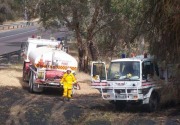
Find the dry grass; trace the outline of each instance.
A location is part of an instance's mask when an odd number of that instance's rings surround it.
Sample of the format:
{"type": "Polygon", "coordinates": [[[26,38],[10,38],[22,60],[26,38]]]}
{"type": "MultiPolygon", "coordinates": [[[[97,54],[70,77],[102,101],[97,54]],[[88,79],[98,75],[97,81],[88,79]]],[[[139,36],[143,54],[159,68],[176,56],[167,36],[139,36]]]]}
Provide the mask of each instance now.
{"type": "Polygon", "coordinates": [[[161,90],[161,104],[165,105],[172,104],[172,103],[175,104],[180,103],[180,85],[168,84],[167,84],[163,86],[161,90]]]}
{"type": "Polygon", "coordinates": [[[10,66],[8,69],[4,69],[0,70],[0,86],[9,86],[22,87],[22,83],[21,85],[22,79],[21,81],[22,77],[22,65],[14,65],[10,66]]]}
{"type": "Polygon", "coordinates": [[[94,94],[97,93],[95,94],[99,93],[99,91],[95,89],[91,88],[91,80],[90,82],[91,79],[89,74],[82,72],[78,72],[76,76],[78,82],[81,88],[81,90],[77,90],[76,93],[79,94],[83,95],[86,94],[84,95],[89,94],[94,94]]]}

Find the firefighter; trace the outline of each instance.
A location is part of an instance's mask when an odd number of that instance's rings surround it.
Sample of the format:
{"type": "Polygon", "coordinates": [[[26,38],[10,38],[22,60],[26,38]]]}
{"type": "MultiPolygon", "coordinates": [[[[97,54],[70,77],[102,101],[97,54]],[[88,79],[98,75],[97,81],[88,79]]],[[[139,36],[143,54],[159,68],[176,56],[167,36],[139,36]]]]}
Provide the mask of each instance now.
{"type": "Polygon", "coordinates": [[[64,73],[62,80],[61,78],[60,84],[63,84],[63,88],[64,90],[63,95],[63,99],[64,101],[66,97],[68,100],[69,101],[72,95],[72,88],[74,83],[75,85],[76,81],[75,77],[71,72],[71,68],[67,68],[67,70],[65,74],[64,73]]]}

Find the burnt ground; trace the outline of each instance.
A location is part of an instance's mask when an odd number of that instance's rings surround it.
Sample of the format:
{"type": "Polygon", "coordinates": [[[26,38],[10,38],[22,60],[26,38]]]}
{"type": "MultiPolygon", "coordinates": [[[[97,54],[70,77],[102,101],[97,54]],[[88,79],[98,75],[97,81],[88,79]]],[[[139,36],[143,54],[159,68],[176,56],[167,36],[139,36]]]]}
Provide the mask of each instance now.
{"type": "Polygon", "coordinates": [[[128,125],[180,125],[180,107],[177,106],[166,109],[164,108],[157,112],[153,113],[148,113],[140,108],[131,106],[123,111],[117,111],[112,104],[102,100],[98,94],[82,95],[74,95],[74,99],[69,102],[63,102],[61,98],[61,92],[58,90],[47,90],[41,94],[30,94],[27,90],[27,88],[22,89],[17,87],[0,87],[0,124],[3,125],[26,125],[24,124],[31,125],[51,125],[49,124],[57,125],[62,124],[60,125],[76,124],[85,125],[83,124],[90,125],[117,125],[121,124],[128,125]]]}
{"type": "Polygon", "coordinates": [[[117,111],[113,105],[107,101],[101,99],[101,96],[98,91],[93,90],[89,85],[89,80],[83,79],[86,75],[81,72],[79,78],[80,80],[81,90],[77,90],[70,102],[63,102],[61,97],[62,91],[55,89],[47,89],[42,93],[32,93],[34,94],[28,92],[28,83],[22,81],[22,69],[17,67],[13,68],[0,70],[0,125],[180,125],[180,105],[170,105],[162,107],[159,111],[152,113],[148,113],[145,108],[137,106],[127,106],[127,108],[122,111],[117,111]]]}

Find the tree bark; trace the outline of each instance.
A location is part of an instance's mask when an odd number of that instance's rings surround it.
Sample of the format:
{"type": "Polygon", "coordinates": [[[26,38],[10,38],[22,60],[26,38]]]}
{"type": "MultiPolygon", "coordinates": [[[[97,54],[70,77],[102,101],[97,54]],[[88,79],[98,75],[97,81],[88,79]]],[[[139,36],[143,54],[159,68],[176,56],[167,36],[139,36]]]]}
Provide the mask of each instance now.
{"type": "Polygon", "coordinates": [[[87,45],[87,50],[90,55],[92,61],[96,61],[97,59],[97,51],[94,46],[93,38],[94,34],[94,30],[98,22],[97,19],[99,15],[100,9],[100,4],[97,4],[95,8],[95,10],[90,24],[87,30],[87,37],[86,41],[87,45]]]}
{"type": "Polygon", "coordinates": [[[82,40],[80,36],[79,37],[79,33],[80,32],[76,31],[77,42],[78,46],[78,55],[79,63],[78,61],[79,70],[82,71],[83,71],[83,62],[82,64],[84,55],[84,50],[82,46],[82,40]]]}

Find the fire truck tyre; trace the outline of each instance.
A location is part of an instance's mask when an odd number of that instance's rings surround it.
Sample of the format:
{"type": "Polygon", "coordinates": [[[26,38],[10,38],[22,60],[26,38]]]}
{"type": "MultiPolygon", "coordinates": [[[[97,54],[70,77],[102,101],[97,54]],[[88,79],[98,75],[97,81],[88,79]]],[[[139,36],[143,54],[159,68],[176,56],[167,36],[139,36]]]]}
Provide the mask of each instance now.
{"type": "Polygon", "coordinates": [[[153,112],[157,110],[158,110],[159,101],[159,97],[158,93],[154,92],[153,92],[150,97],[149,99],[148,110],[149,112],[153,112]]]}
{"type": "Polygon", "coordinates": [[[36,92],[40,93],[41,91],[42,93],[43,89],[42,87],[37,88],[39,87],[34,85],[34,81],[35,77],[33,72],[31,72],[30,75],[29,86],[29,90],[31,93],[36,92]]]}
{"type": "Polygon", "coordinates": [[[33,79],[32,74],[33,76],[32,72],[30,72],[29,85],[29,92],[33,93],[34,92],[33,89],[33,79]]]}
{"type": "Polygon", "coordinates": [[[27,77],[25,73],[26,71],[24,66],[23,68],[23,76],[22,77],[24,82],[28,81],[27,80],[27,78],[25,77],[27,77]]]}
{"type": "Polygon", "coordinates": [[[117,101],[116,100],[115,105],[116,110],[122,111],[123,110],[126,108],[126,102],[122,101],[117,101]]]}

